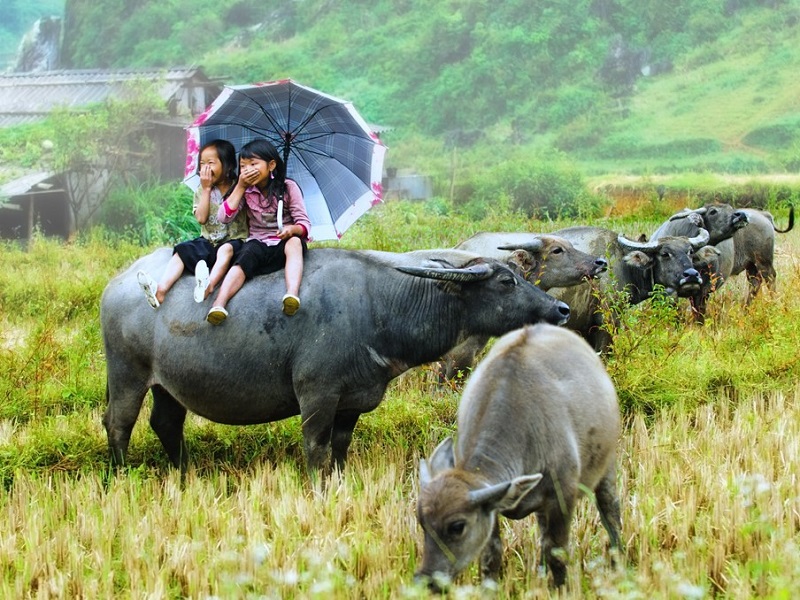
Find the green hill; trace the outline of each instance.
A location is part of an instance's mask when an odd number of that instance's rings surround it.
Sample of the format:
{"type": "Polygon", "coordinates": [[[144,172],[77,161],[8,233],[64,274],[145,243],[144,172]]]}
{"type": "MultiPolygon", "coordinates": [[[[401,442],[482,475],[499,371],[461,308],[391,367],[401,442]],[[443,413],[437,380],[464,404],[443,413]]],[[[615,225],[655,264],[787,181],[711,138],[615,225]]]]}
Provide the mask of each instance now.
{"type": "Polygon", "coordinates": [[[587,175],[610,173],[647,175],[691,171],[742,174],[789,172],[800,170],[800,46],[800,0],[571,0],[483,2],[479,0],[296,0],[275,5],[248,0],[209,0],[123,3],[104,0],[65,0],[64,61],[72,68],[198,64],[231,84],[289,77],[353,101],[368,121],[393,128],[383,136],[389,146],[388,166],[430,172],[440,184],[509,161],[569,160],[587,175]]]}

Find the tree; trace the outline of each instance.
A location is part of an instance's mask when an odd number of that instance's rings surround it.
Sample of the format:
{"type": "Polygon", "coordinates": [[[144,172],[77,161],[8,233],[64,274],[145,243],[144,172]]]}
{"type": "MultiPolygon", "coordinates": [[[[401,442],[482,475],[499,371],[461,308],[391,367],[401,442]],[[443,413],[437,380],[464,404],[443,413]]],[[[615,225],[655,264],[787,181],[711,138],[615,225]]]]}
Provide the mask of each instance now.
{"type": "Polygon", "coordinates": [[[105,201],[112,186],[116,183],[132,183],[131,178],[146,175],[140,157],[150,144],[147,134],[148,124],[157,118],[167,116],[163,100],[156,93],[156,83],[136,82],[125,87],[122,99],[108,99],[102,103],[82,110],[56,109],[48,119],[53,131],[52,165],[54,170],[64,174],[74,226],[79,230],[88,224],[105,201]]]}

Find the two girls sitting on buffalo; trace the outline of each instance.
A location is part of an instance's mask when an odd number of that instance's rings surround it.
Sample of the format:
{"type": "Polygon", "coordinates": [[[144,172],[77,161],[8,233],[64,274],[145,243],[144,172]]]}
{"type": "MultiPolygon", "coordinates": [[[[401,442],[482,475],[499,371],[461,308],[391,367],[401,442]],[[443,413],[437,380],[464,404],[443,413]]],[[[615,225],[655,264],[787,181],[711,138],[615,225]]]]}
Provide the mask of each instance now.
{"type": "Polygon", "coordinates": [[[275,272],[285,267],[286,294],[282,297],[282,311],[289,316],[294,315],[300,307],[299,290],[303,273],[303,265],[311,223],[307,214],[301,190],[295,181],[286,178],[286,165],[275,147],[266,139],[257,139],[246,144],[240,149],[239,178],[233,190],[219,207],[217,216],[220,223],[230,223],[246,213],[249,225],[249,235],[221,284],[216,300],[207,315],[208,322],[215,325],[222,323],[228,316],[226,304],[241,288],[246,281],[258,275],[275,272]]]}
{"type": "Polygon", "coordinates": [[[234,191],[237,180],[235,148],[229,141],[217,139],[206,144],[200,149],[197,173],[200,179],[200,187],[196,190],[193,201],[193,214],[202,227],[200,237],[177,244],[164,273],[157,283],[147,272],[139,271],[136,275],[148,301],[155,310],[164,302],[166,294],[186,270],[195,275],[196,281],[194,296],[196,302],[202,302],[214,289],[225,274],[234,256],[243,246],[248,230],[245,212],[225,221],[218,219],[218,212],[226,197],[234,191]],[[209,264],[213,267],[209,274],[209,264]]]}

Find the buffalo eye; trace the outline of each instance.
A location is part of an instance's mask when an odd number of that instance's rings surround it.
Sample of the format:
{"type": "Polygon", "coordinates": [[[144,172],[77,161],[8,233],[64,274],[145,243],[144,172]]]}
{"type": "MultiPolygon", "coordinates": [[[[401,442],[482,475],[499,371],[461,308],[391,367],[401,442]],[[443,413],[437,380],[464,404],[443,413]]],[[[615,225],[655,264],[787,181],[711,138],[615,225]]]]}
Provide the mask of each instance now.
{"type": "Polygon", "coordinates": [[[663,258],[666,259],[670,258],[670,253],[667,251],[662,251],[660,255],[662,259],[663,258]]]}
{"type": "Polygon", "coordinates": [[[459,520],[451,522],[447,526],[447,536],[453,538],[460,537],[464,532],[466,524],[464,520],[459,520]]]}
{"type": "Polygon", "coordinates": [[[713,208],[708,211],[709,215],[716,215],[718,211],[717,210],[716,208],[713,208]]]}
{"type": "Polygon", "coordinates": [[[553,254],[559,254],[563,252],[563,249],[559,247],[555,247],[551,252],[553,254]]]}
{"type": "Polygon", "coordinates": [[[517,280],[513,277],[507,276],[509,277],[503,277],[500,281],[500,283],[506,286],[511,287],[516,286],[517,284],[517,280]]]}

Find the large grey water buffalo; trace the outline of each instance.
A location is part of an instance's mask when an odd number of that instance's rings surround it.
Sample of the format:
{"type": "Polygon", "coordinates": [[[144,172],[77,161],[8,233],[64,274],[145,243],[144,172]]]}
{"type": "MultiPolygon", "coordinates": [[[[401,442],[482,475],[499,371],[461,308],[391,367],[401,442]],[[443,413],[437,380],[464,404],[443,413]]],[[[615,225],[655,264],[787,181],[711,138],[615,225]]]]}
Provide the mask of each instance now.
{"type": "Polygon", "coordinates": [[[483,580],[496,578],[501,570],[502,552],[498,514],[517,520],[535,512],[541,533],[541,552],[557,586],[564,584],[567,575],[563,555],[567,550],[571,517],[581,491],[593,490],[603,524],[615,548],[620,546],[621,517],[616,485],[615,451],[620,433],[620,415],[615,388],[596,353],[579,336],[568,330],[547,325],[533,325],[507,334],[500,338],[469,379],[458,409],[457,443],[447,437],[420,466],[417,517],[424,532],[423,559],[415,577],[437,590],[479,556],[483,580]]]}
{"type": "MultiPolygon", "coordinates": [[[[517,270],[527,279],[545,291],[555,287],[569,287],[595,277],[607,269],[608,263],[604,257],[589,254],[574,247],[568,239],[550,234],[519,232],[479,232],[457,245],[457,249],[504,261],[517,270]]],[[[489,337],[476,335],[467,339],[445,355],[441,365],[441,378],[450,380],[473,366],[476,356],[487,344],[489,337]]]]}
{"type": "Polygon", "coordinates": [[[568,318],[569,307],[533,286],[500,262],[450,250],[402,254],[334,249],[313,249],[308,252],[301,291],[304,308],[290,319],[275,309],[285,289],[283,272],[251,279],[228,305],[231,315],[221,327],[210,326],[205,320],[206,306],[194,302],[189,278],[182,278],[157,311],[150,308],[138,288],[136,273],[141,268],[159,278],[172,251],[163,249],[141,259],[107,285],[101,301],[101,324],[107,363],[108,406],[104,418],[113,463],[124,464],[131,434],[148,388],[153,392],[153,407],[150,422],[173,464],[185,469],[188,459],[182,430],[188,410],[215,422],[240,425],[270,422],[300,414],[307,465],[312,470],[329,466],[330,458],[342,468],[358,416],[379,406],[389,381],[410,368],[439,358],[466,335],[500,335],[521,325],[543,321],[560,324],[568,318]]]}
{"type": "Polygon", "coordinates": [[[656,285],[663,286],[666,293],[681,297],[688,297],[699,289],[703,281],[692,261],[693,252],[706,245],[709,238],[708,232],[702,228],[695,237],[665,237],[657,241],[643,242],[630,240],[612,230],[596,227],[578,226],[559,230],[552,233],[567,238],[577,248],[590,254],[606,255],[611,268],[597,278],[597,288],[587,283],[567,288],[550,289],[549,293],[564,301],[570,306],[571,316],[566,326],[582,335],[600,353],[610,348],[611,340],[601,308],[601,299],[606,292],[613,290],[626,293],[628,305],[641,303],[652,295],[656,285]]]}
{"type": "Polygon", "coordinates": [[[749,285],[748,302],[752,300],[759,291],[763,282],[773,288],[776,276],[774,261],[775,233],[786,233],[794,227],[794,208],[790,205],[788,225],[785,229],[780,229],[775,226],[773,215],[769,212],[750,208],[736,209],[724,204],[710,204],[695,210],[686,209],[674,215],[654,233],[651,239],[663,234],[670,235],[691,235],[701,227],[708,229],[710,236],[710,243],[715,245],[720,252],[718,277],[721,285],[726,280],[742,272],[746,272],[749,285]],[[737,214],[743,215],[747,223],[746,228],[740,225],[730,232],[730,225],[722,215],[727,215],[735,220],[737,214]],[[698,217],[703,221],[698,223],[698,217]]]}

